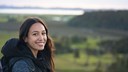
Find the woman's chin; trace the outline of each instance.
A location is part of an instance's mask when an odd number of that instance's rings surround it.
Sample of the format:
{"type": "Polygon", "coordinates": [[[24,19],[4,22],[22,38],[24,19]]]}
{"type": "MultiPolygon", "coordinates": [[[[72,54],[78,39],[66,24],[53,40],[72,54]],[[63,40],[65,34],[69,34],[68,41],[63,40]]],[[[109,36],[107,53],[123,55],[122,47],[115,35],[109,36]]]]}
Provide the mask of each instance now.
{"type": "Polygon", "coordinates": [[[37,49],[39,50],[44,50],[44,47],[40,47],[40,48],[37,49]]]}

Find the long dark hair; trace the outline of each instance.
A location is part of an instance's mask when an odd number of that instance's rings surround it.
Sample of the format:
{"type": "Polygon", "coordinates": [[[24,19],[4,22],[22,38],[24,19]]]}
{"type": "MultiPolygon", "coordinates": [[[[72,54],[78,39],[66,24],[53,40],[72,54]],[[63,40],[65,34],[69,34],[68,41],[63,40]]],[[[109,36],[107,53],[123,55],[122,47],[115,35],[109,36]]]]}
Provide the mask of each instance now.
{"type": "Polygon", "coordinates": [[[42,19],[35,17],[30,17],[26,19],[21,26],[19,32],[19,39],[20,41],[24,41],[24,38],[28,36],[28,33],[31,26],[36,23],[41,23],[45,28],[47,37],[47,41],[45,46],[44,51],[46,51],[47,55],[46,53],[47,57],[46,55],[47,58],[45,58],[49,60],[47,61],[50,61],[51,72],[54,72],[55,67],[54,64],[53,57],[54,45],[52,39],[48,33],[48,29],[45,23],[42,19]]]}

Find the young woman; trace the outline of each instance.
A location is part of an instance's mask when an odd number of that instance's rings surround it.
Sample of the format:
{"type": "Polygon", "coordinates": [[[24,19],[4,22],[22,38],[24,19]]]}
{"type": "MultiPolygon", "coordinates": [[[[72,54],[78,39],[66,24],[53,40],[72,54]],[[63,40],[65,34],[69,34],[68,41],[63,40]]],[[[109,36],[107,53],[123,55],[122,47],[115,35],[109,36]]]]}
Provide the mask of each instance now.
{"type": "Polygon", "coordinates": [[[53,54],[54,46],[52,40],[49,35],[48,32],[48,27],[47,29],[46,25],[41,19],[33,17],[29,17],[31,18],[26,19],[21,26],[19,32],[19,39],[12,39],[5,44],[5,46],[3,46],[2,51],[3,55],[5,55],[5,56],[13,61],[13,59],[17,58],[21,58],[17,60],[12,67],[12,72],[54,72],[54,67],[53,54]],[[30,68],[34,65],[34,70],[30,68]],[[10,49],[6,49],[9,47],[10,47],[10,49]],[[26,59],[29,59],[29,62],[27,62],[28,60],[26,59]],[[30,63],[32,62],[32,64],[28,64],[30,63]],[[14,44],[13,45],[13,46],[10,45],[14,44]],[[11,52],[12,51],[14,52],[11,52]]]}

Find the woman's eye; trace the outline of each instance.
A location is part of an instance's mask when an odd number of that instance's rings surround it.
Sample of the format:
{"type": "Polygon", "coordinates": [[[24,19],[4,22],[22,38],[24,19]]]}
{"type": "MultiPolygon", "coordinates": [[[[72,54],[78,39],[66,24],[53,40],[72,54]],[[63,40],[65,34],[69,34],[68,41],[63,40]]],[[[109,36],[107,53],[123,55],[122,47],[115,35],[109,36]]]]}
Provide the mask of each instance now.
{"type": "Polygon", "coordinates": [[[37,36],[37,34],[32,34],[35,36],[37,36]]]}
{"type": "Polygon", "coordinates": [[[47,33],[42,33],[42,35],[45,35],[47,33]]]}

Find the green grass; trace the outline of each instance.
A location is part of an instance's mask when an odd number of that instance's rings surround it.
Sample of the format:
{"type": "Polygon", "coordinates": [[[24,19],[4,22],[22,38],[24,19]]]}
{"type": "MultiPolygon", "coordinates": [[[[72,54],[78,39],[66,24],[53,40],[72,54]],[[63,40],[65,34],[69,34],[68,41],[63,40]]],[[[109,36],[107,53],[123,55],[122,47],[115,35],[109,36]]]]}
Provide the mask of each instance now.
{"type": "Polygon", "coordinates": [[[87,37],[87,41],[81,42],[83,43],[79,43],[75,44],[77,43],[71,45],[72,48],[76,48],[85,49],[85,48],[98,49],[99,48],[98,44],[100,41],[100,39],[99,38],[87,37]]]}
{"type": "Polygon", "coordinates": [[[86,43],[86,47],[91,48],[100,48],[98,46],[98,42],[100,42],[100,39],[99,38],[95,38],[90,36],[89,38],[88,36],[86,43]]]}
{"type": "Polygon", "coordinates": [[[101,72],[104,72],[106,68],[106,66],[112,63],[112,55],[111,54],[107,54],[102,56],[97,57],[92,55],[87,56],[85,53],[81,52],[80,53],[80,58],[74,58],[73,53],[58,55],[56,56],[55,60],[56,70],[60,72],[93,72],[97,70],[98,69],[100,69],[101,72]],[[100,66],[99,67],[99,68],[96,67],[100,66]]]}
{"type": "Polygon", "coordinates": [[[58,56],[55,57],[55,61],[56,71],[59,72],[86,72],[86,71],[85,67],[76,63],[74,62],[76,61],[72,61],[74,59],[69,57],[71,56],[66,54],[63,58],[63,55],[61,56],[62,55],[58,56]],[[72,60],[70,60],[71,58],[72,60]],[[65,56],[66,56],[66,57],[65,58],[65,56]]]}
{"type": "Polygon", "coordinates": [[[17,38],[18,37],[18,33],[16,32],[0,32],[0,49],[8,39],[13,38],[17,38]]]}
{"type": "Polygon", "coordinates": [[[0,17],[0,22],[3,23],[8,21],[8,19],[4,17],[0,17]]]}

